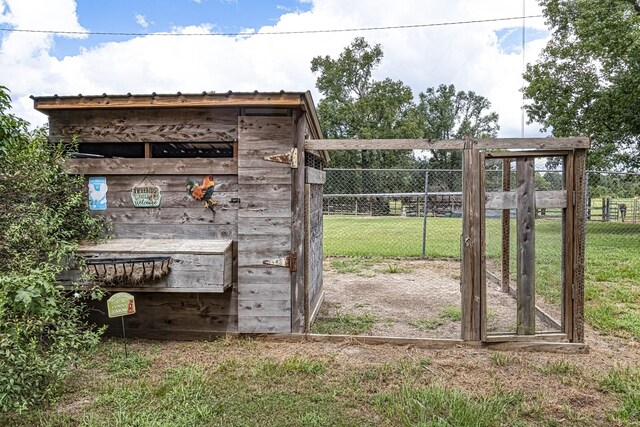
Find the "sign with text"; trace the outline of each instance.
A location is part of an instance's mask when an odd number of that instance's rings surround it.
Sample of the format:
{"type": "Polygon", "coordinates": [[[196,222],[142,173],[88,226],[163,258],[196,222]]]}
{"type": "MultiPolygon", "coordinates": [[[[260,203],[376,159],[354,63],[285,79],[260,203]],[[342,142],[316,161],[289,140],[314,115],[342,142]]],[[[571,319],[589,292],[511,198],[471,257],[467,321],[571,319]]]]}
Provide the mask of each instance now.
{"type": "Polygon", "coordinates": [[[110,297],[107,301],[108,315],[110,318],[117,317],[134,314],[136,312],[134,296],[128,293],[123,292],[119,292],[110,297]]]}
{"type": "Polygon", "coordinates": [[[92,210],[107,210],[107,196],[108,188],[107,181],[106,177],[90,177],[88,181],[89,209],[92,210]]]}
{"type": "Polygon", "coordinates": [[[159,186],[137,186],[132,188],[131,192],[131,196],[133,203],[136,208],[140,208],[157,207],[160,205],[161,197],[161,192],[159,186]]]}

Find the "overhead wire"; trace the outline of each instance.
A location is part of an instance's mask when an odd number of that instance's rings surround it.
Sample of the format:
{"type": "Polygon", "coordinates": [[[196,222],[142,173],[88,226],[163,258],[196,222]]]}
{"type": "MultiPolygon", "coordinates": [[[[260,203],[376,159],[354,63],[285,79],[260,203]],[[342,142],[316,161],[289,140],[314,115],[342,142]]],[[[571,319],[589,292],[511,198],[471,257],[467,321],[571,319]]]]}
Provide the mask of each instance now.
{"type": "Polygon", "coordinates": [[[67,31],[61,30],[26,29],[18,28],[0,28],[0,32],[29,33],[39,33],[57,35],[78,35],[91,36],[98,35],[121,36],[170,36],[174,37],[181,36],[247,36],[245,37],[260,35],[294,35],[313,34],[332,33],[355,32],[390,30],[422,28],[445,26],[473,24],[504,21],[517,20],[528,18],[540,18],[544,15],[531,15],[529,16],[522,16],[482,19],[459,21],[452,21],[433,23],[387,26],[335,29],[300,30],[269,32],[257,32],[195,33],[163,32],[144,33],[136,32],[67,31]]]}

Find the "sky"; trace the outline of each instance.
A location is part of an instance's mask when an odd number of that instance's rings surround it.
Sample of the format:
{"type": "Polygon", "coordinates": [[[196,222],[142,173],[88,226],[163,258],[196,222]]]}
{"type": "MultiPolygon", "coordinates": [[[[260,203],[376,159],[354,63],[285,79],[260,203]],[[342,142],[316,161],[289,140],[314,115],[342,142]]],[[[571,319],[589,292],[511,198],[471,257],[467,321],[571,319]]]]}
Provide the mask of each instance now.
{"type": "MultiPolygon", "coordinates": [[[[203,91],[311,91],[316,103],[322,98],[315,87],[316,76],[309,70],[312,57],[329,55],[334,58],[356,37],[363,37],[371,44],[380,44],[384,52],[382,63],[374,72],[374,78],[400,80],[412,88],[415,96],[428,88],[442,84],[454,84],[458,90],[471,90],[488,98],[500,118],[500,137],[517,137],[521,136],[522,70],[522,19],[454,25],[427,26],[411,28],[273,35],[268,33],[316,30],[336,30],[417,25],[517,17],[523,16],[523,0],[196,0],[0,0],[0,29],[68,31],[81,34],[58,34],[0,31],[0,85],[10,88],[15,114],[36,125],[46,124],[46,116],[34,110],[30,96],[147,93],[199,93],[203,91]],[[131,33],[127,35],[93,35],[86,32],[131,33]]],[[[535,62],[549,35],[542,18],[527,18],[525,24],[524,61],[535,62]]],[[[525,15],[541,15],[541,9],[536,0],[524,0],[525,15]]],[[[525,137],[541,136],[536,123],[525,126],[525,137]]]]}

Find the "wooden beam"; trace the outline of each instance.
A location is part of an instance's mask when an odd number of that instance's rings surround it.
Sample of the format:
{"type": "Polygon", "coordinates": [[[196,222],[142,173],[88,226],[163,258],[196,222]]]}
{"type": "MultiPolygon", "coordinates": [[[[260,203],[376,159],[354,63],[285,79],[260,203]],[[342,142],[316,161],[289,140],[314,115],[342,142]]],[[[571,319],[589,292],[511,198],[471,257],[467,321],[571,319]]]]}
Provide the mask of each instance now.
{"type": "MultiPolygon", "coordinates": [[[[510,284],[510,221],[511,221],[509,209],[503,209],[501,215],[502,249],[501,282],[502,286],[501,288],[502,292],[507,293],[509,292],[510,284]]],[[[503,191],[510,191],[511,163],[511,159],[504,159],[502,167],[502,186],[503,191]]]]}
{"type": "MultiPolygon", "coordinates": [[[[567,204],[567,192],[564,190],[559,190],[557,191],[536,191],[534,196],[536,209],[543,208],[566,208],[567,204]]],[[[485,197],[486,203],[486,209],[493,210],[505,210],[517,208],[517,196],[516,192],[487,192],[485,197]]]]}
{"type": "Polygon", "coordinates": [[[484,169],[479,150],[466,148],[463,152],[463,220],[462,243],[461,306],[462,322],[461,338],[466,341],[479,341],[481,337],[481,294],[482,290],[481,281],[481,216],[483,199],[480,195],[481,190],[480,183],[480,171],[484,169]]]}
{"type": "Polygon", "coordinates": [[[486,154],[487,158],[498,159],[514,159],[520,157],[533,157],[537,158],[546,157],[553,157],[564,156],[570,154],[572,154],[572,150],[568,149],[552,150],[547,150],[529,149],[522,151],[511,151],[507,150],[491,151],[487,151],[486,154]]]}
{"type": "Polygon", "coordinates": [[[586,150],[576,150],[574,156],[574,185],[575,197],[574,218],[573,269],[573,342],[581,343],[584,342],[584,286],[585,278],[584,274],[585,256],[586,228],[586,165],[587,157],[586,150]]]}
{"type": "Polygon", "coordinates": [[[210,107],[277,107],[288,108],[303,107],[305,93],[291,92],[293,93],[214,93],[192,94],[162,94],[140,95],[114,95],[92,96],[68,96],[34,97],[34,106],[36,110],[44,112],[63,109],[102,109],[125,108],[146,108],[157,107],[161,108],[210,107]]]}
{"type": "Polygon", "coordinates": [[[237,175],[237,161],[230,158],[194,158],[176,159],[167,158],[163,159],[157,158],[127,158],[123,159],[105,158],[98,159],[70,159],[65,162],[65,168],[67,172],[72,174],[93,175],[216,175],[237,175]]]}
{"type": "Polygon", "coordinates": [[[538,333],[533,335],[489,335],[482,341],[489,342],[519,342],[534,341],[557,342],[561,342],[567,340],[567,335],[564,333],[538,333]]]}
{"type": "Polygon", "coordinates": [[[550,342],[528,341],[520,342],[517,341],[513,342],[509,342],[483,343],[482,346],[491,350],[506,351],[548,352],[551,353],[572,354],[585,354],[589,352],[589,348],[586,344],[582,344],[563,342],[550,342]]]}
{"type": "Polygon", "coordinates": [[[305,167],[306,173],[306,183],[309,184],[321,184],[321,185],[325,184],[326,178],[326,173],[325,171],[313,168],[307,166],[305,167]]]}
{"type": "Polygon", "coordinates": [[[517,335],[535,335],[535,211],[536,207],[535,200],[534,173],[535,163],[534,158],[524,158],[516,159],[517,199],[517,295],[517,335]]]}
{"type": "MultiPolygon", "coordinates": [[[[465,139],[440,140],[422,139],[308,139],[305,145],[306,150],[356,150],[365,149],[388,150],[413,149],[424,150],[428,149],[449,150],[461,150],[465,148],[465,139]]],[[[590,148],[590,140],[586,137],[574,137],[572,138],[499,138],[479,139],[471,141],[473,148],[485,150],[502,150],[506,149],[523,150],[547,150],[546,157],[558,150],[564,151],[579,148],[590,148]]],[[[539,153],[532,153],[528,156],[539,156],[539,153]]]]}
{"type": "Polygon", "coordinates": [[[511,341],[484,343],[472,342],[466,342],[462,340],[454,339],[405,338],[401,337],[366,336],[315,334],[295,334],[288,334],[253,335],[257,340],[273,342],[320,342],[343,343],[347,345],[396,345],[427,349],[445,349],[463,346],[471,348],[486,348],[490,350],[544,352],[570,354],[587,354],[589,349],[586,344],[577,344],[565,342],[521,341],[511,341]]]}

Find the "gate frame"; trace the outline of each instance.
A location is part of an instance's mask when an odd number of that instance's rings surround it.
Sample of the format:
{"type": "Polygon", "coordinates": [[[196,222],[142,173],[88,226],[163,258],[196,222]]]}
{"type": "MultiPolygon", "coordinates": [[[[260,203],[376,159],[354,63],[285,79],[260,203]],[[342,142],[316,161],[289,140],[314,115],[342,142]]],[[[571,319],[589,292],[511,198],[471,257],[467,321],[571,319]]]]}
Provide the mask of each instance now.
{"type": "MultiPolygon", "coordinates": [[[[565,226],[563,230],[563,265],[562,284],[563,306],[563,332],[570,343],[584,343],[584,286],[586,190],[586,155],[591,143],[589,137],[551,138],[466,138],[462,139],[441,140],[421,139],[357,139],[349,140],[327,139],[308,139],[305,143],[305,150],[403,150],[407,149],[428,150],[461,150],[463,154],[463,227],[461,239],[461,312],[462,316],[461,337],[463,341],[482,343],[487,342],[485,317],[486,309],[486,245],[484,228],[485,216],[484,166],[486,158],[504,158],[562,156],[567,200],[565,211],[565,226]]],[[[541,340],[540,335],[503,336],[500,341],[536,342],[541,340]]]]}

